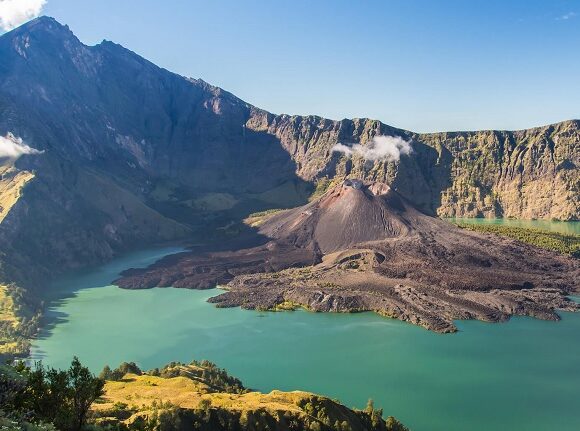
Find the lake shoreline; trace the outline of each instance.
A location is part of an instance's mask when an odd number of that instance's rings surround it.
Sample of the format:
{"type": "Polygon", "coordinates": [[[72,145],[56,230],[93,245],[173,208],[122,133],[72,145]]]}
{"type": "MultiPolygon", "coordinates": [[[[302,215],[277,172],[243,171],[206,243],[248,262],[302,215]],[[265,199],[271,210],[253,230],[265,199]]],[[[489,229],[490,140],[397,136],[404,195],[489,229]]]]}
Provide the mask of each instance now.
{"type": "Polygon", "coordinates": [[[442,336],[409,324],[370,313],[346,314],[297,312],[291,313],[258,312],[239,309],[219,309],[206,302],[217,290],[197,291],[178,289],[123,290],[109,284],[115,270],[152,260],[156,254],[134,258],[130,256],[109,264],[103,272],[81,274],[68,282],[84,288],[77,289],[76,294],[50,305],[52,312],[61,313],[61,319],[32,343],[31,358],[43,360],[47,365],[66,366],[76,354],[97,373],[104,364],[114,365],[131,359],[148,369],[175,360],[208,359],[241,378],[246,385],[266,393],[274,389],[288,391],[300,389],[337,398],[349,406],[363,406],[369,396],[414,430],[441,430],[464,431],[466,424],[474,431],[490,429],[482,424],[499,427],[525,423],[529,431],[542,431],[557,418],[563,429],[574,429],[567,425],[580,426],[580,420],[571,414],[573,394],[580,386],[580,374],[572,358],[580,353],[580,316],[562,312],[562,322],[549,322],[518,316],[500,326],[474,321],[458,321],[459,332],[451,336],[442,336]],[[422,415],[420,411],[437,411],[446,419],[445,426],[432,416],[422,415]],[[480,410],[482,403],[495,411],[497,415],[491,419],[480,410]],[[475,391],[479,394],[469,403],[458,394],[475,391]],[[449,395],[447,403],[442,403],[438,394],[442,391],[449,395]],[[533,389],[541,384],[545,388],[542,397],[533,389]],[[536,415],[537,420],[529,423],[524,418],[536,415]],[[567,351],[566,355],[552,355],[559,351],[567,351]],[[528,373],[534,373],[534,379],[525,378],[528,373]]]}

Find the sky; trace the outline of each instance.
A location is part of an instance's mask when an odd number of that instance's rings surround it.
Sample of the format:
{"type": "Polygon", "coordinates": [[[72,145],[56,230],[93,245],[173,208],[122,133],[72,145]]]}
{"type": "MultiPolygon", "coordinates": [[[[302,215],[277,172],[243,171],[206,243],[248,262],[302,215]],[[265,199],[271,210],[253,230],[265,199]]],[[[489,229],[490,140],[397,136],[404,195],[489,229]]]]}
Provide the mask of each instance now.
{"type": "Polygon", "coordinates": [[[320,115],[332,119],[367,117],[380,120],[390,125],[419,132],[492,129],[521,129],[580,117],[580,0],[364,0],[358,1],[324,0],[261,1],[253,0],[122,0],[0,0],[0,27],[7,29],[39,14],[49,15],[68,25],[83,43],[93,45],[105,39],[117,42],[165,68],[185,76],[202,79],[227,90],[248,102],[275,113],[320,115]]]}

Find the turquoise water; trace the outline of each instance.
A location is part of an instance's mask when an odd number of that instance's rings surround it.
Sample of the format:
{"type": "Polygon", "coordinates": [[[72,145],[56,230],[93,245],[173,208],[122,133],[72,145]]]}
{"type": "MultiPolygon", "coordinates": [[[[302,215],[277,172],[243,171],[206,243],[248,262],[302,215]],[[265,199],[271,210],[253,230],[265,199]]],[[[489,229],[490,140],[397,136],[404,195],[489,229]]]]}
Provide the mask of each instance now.
{"type": "Polygon", "coordinates": [[[390,415],[395,415],[416,431],[580,430],[580,314],[562,313],[562,322],[547,322],[518,317],[506,323],[459,322],[460,333],[441,336],[411,325],[370,314],[319,314],[303,312],[262,313],[237,309],[216,309],[205,300],[219,292],[178,289],[122,290],[109,285],[121,269],[149,264],[160,256],[178,249],[165,249],[126,256],[100,268],[64,278],[56,284],[58,292],[50,303],[50,322],[32,348],[32,357],[55,367],[67,367],[74,354],[97,373],[106,363],[115,366],[123,361],[135,361],[144,368],[157,367],[174,360],[209,359],[241,379],[248,386],[262,391],[303,389],[337,398],[349,406],[362,407],[370,397],[390,415]]]}
{"type": "Polygon", "coordinates": [[[492,224],[516,227],[541,229],[568,234],[580,234],[580,221],[567,222],[542,220],[527,220],[505,219],[468,218],[449,218],[445,220],[456,222],[475,224],[492,224]]]}

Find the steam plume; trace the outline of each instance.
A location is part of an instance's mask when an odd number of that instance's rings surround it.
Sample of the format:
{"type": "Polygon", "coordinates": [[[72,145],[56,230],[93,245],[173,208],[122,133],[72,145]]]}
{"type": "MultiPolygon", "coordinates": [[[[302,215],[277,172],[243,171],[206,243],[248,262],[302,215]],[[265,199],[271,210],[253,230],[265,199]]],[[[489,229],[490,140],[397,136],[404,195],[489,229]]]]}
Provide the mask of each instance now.
{"type": "Polygon", "coordinates": [[[348,157],[355,155],[359,156],[369,161],[399,161],[402,155],[408,155],[412,152],[411,141],[406,141],[400,137],[379,135],[374,137],[367,145],[355,144],[351,146],[339,143],[332,147],[332,152],[339,152],[344,154],[348,157]]]}
{"type": "Polygon", "coordinates": [[[12,133],[8,133],[6,137],[0,136],[0,159],[5,159],[16,160],[23,155],[28,154],[40,154],[43,152],[30,147],[22,142],[24,141],[20,138],[15,137],[12,133]]]}

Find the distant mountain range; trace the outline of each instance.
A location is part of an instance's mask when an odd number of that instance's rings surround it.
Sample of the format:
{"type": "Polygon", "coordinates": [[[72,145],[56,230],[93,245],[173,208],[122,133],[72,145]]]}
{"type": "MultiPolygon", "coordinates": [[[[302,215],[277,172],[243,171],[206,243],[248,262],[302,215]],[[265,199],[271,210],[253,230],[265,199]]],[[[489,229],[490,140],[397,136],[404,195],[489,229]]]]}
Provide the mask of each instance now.
{"type": "Polygon", "coordinates": [[[40,17],[0,37],[0,136],[5,136],[1,144],[12,151],[0,155],[0,279],[31,286],[60,271],[104,261],[121,251],[149,244],[192,238],[238,235],[242,218],[255,211],[303,205],[316,188],[322,189],[335,178],[355,178],[386,183],[425,213],[446,216],[486,216],[575,220],[580,219],[580,120],[520,131],[492,131],[419,134],[395,128],[375,120],[359,119],[334,121],[314,116],[275,115],[253,106],[201,80],[185,78],[158,67],[117,44],[106,41],[92,47],[83,45],[67,27],[48,17],[40,17]],[[409,143],[413,152],[392,158],[370,157],[351,149],[354,144],[366,148],[376,136],[392,136],[409,143]],[[341,152],[333,151],[339,143],[347,148],[341,152]]]}

